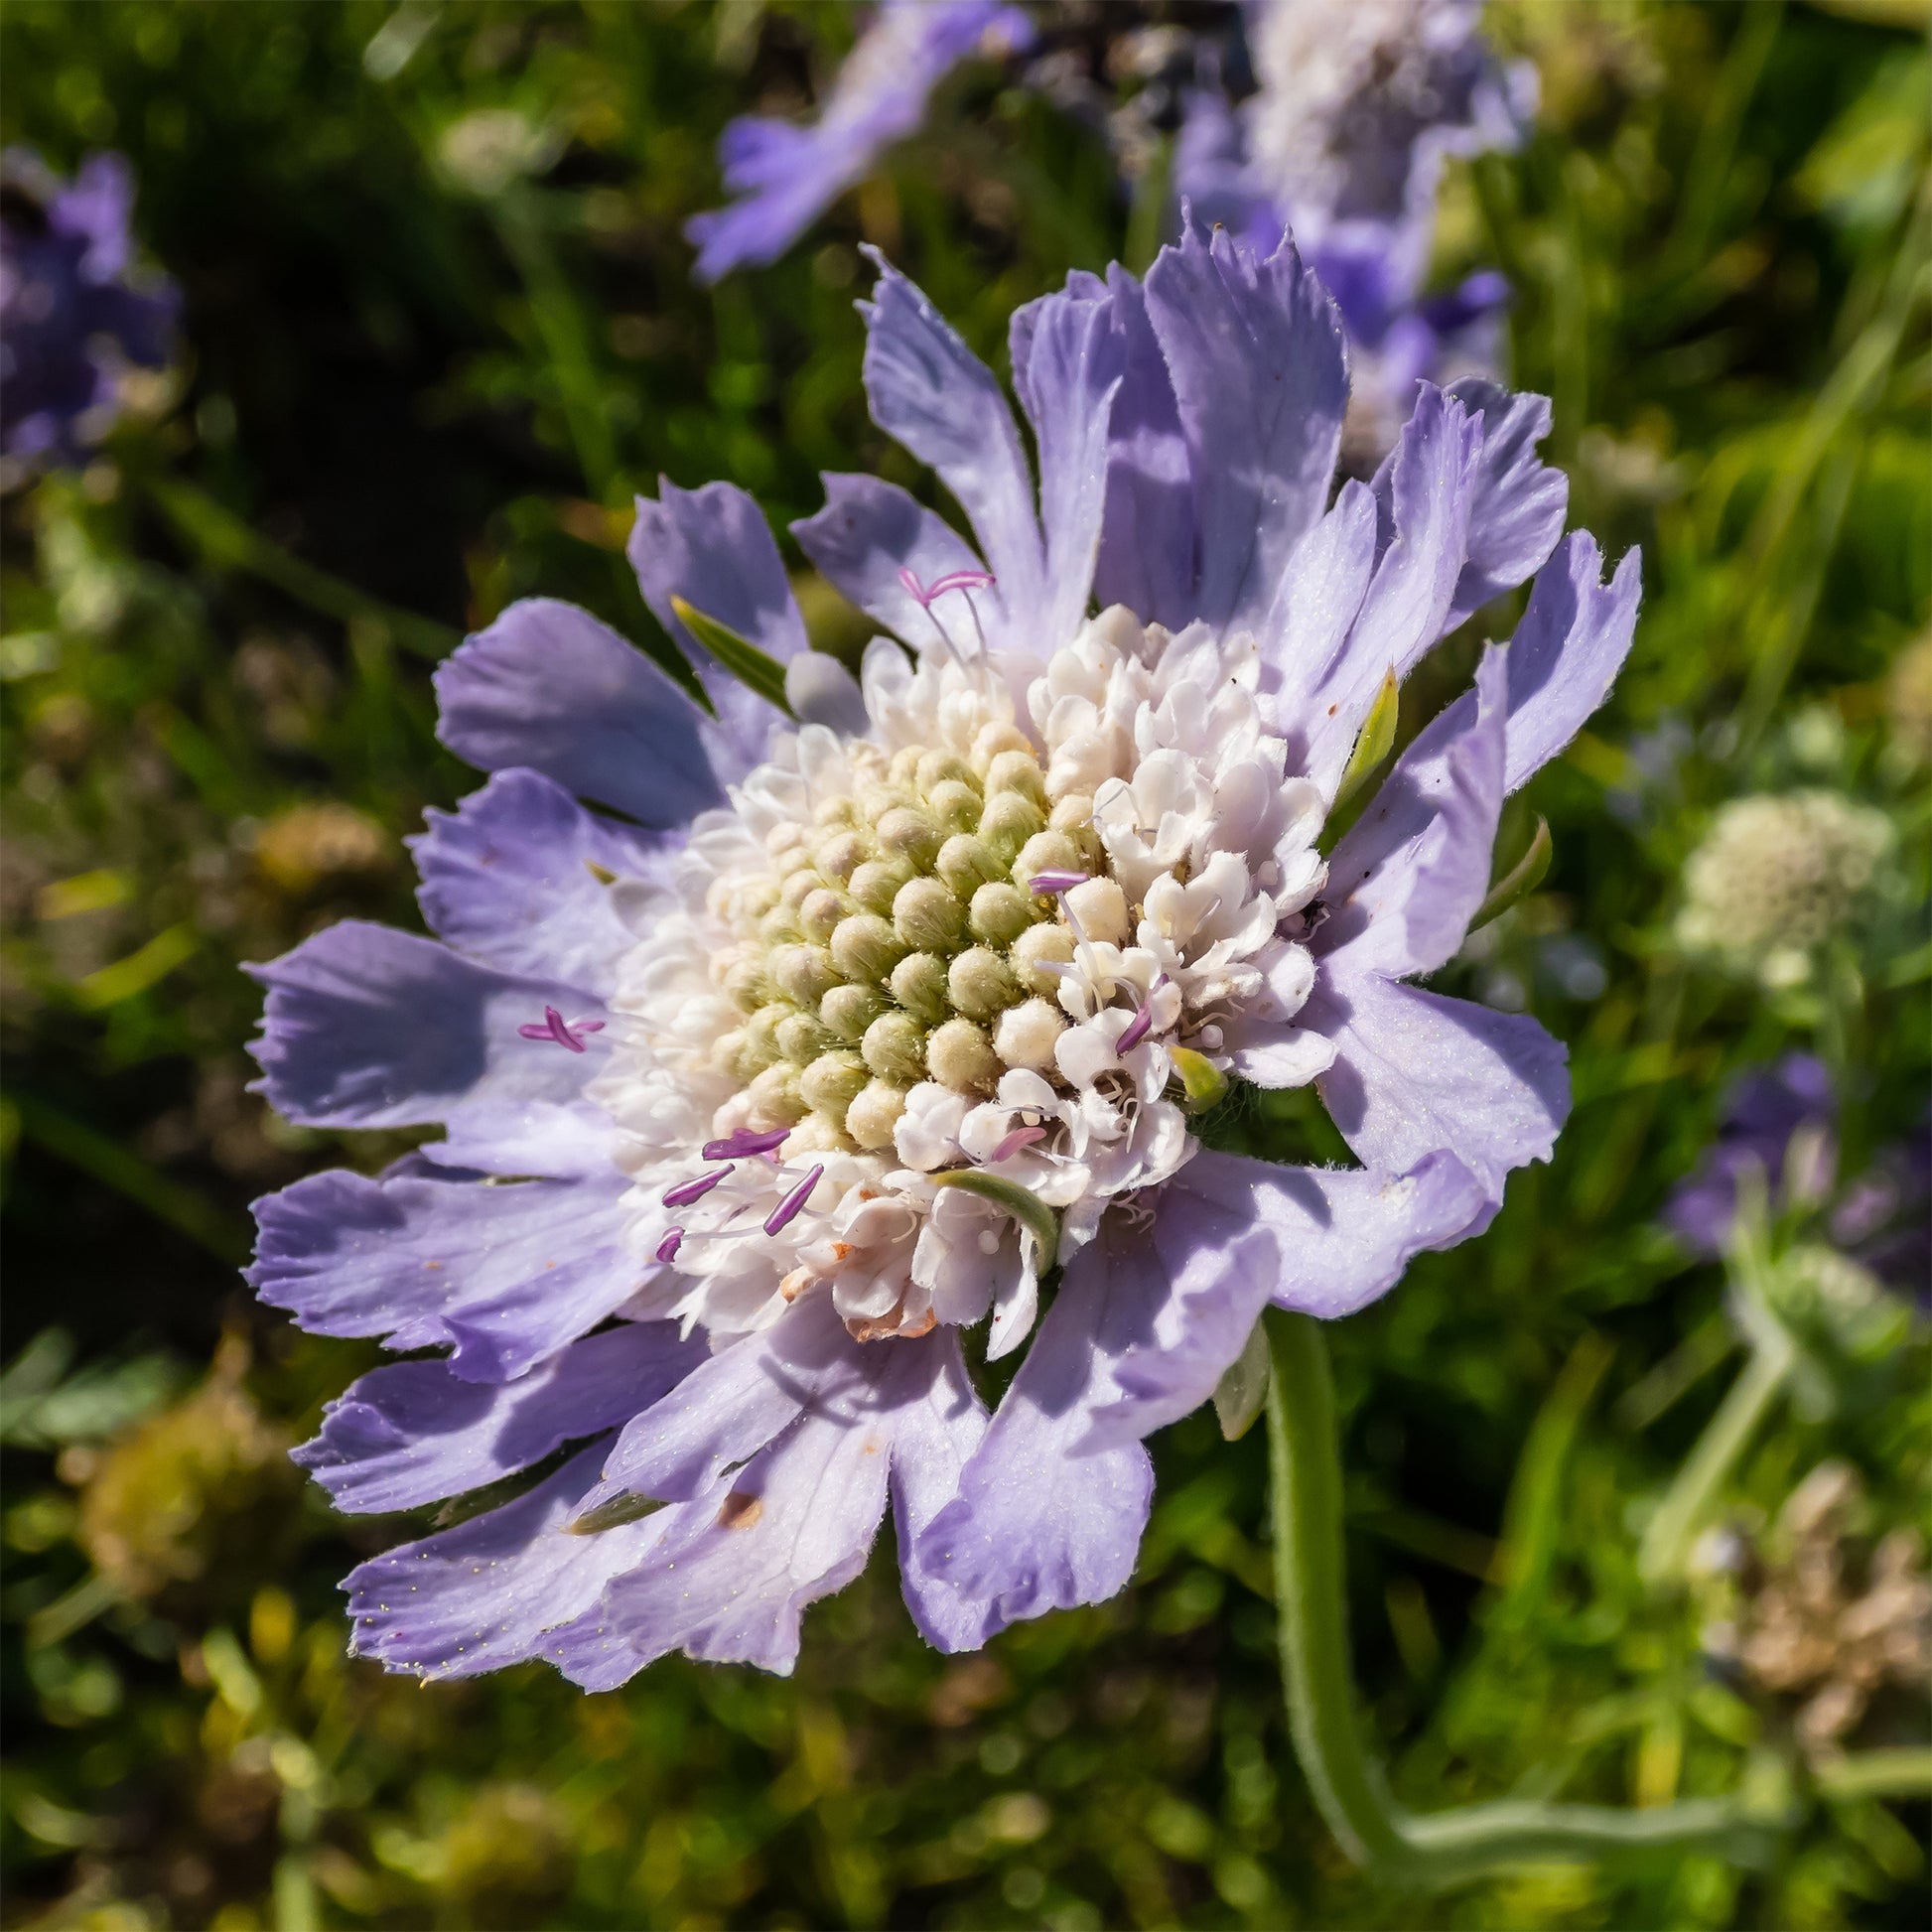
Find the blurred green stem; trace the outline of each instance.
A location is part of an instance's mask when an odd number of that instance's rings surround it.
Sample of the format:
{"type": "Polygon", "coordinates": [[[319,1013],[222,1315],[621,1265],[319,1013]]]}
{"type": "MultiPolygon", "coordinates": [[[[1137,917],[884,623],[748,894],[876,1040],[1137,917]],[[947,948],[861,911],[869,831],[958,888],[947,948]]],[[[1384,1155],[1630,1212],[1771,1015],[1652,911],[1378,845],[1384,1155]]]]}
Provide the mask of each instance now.
{"type": "Polygon", "coordinates": [[[193,484],[176,476],[154,476],[146,480],[146,492],[161,512],[207,563],[218,569],[241,571],[266,581],[298,602],[346,624],[358,619],[379,621],[410,651],[432,660],[447,656],[462,639],[454,629],[368,597],[350,585],[290,555],[193,484]]]}
{"type": "Polygon", "coordinates": [[[1271,1310],[1265,1317],[1272,1365],[1268,1412],[1278,1614],[1284,1685],[1295,1745],[1317,1806],[1346,1853],[1375,1880],[1393,1890],[1435,1891],[1512,1866],[1549,1863],[1622,1863],[1699,1853],[1750,1863],[1763,1854],[1772,1823],[1731,1800],[1704,1800],[1636,1811],[1511,1800],[1414,1817],[1393,1802],[1355,1714],[1347,1635],[1342,1535],[1342,1489],[1332,1384],[1319,1324],[1311,1317],[1271,1310]]]}

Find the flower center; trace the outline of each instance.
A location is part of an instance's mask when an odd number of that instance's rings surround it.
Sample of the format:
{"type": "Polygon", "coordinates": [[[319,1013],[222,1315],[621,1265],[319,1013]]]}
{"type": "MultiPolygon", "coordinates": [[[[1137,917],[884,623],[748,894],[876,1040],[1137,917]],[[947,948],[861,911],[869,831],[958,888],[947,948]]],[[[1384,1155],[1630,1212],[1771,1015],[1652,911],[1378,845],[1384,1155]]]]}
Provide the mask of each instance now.
{"type": "Polygon", "coordinates": [[[786,1153],[887,1149],[913,1087],[926,1080],[973,1099],[989,1095],[1008,1068],[1049,1069],[1065,1020],[1057,1002],[1058,978],[1086,931],[1117,942],[1128,934],[1128,908],[1120,886],[1107,876],[1087,797],[1073,795],[1052,806],[1040,760],[1015,725],[984,725],[965,754],[908,746],[890,754],[864,744],[849,748],[856,784],[817,803],[809,826],[787,818],[766,834],[767,869],[715,881],[709,905],[736,937],[715,962],[714,978],[744,1018],[715,1041],[712,1064],[746,1088],[753,1128],[791,1128],[786,1153]],[[1057,917],[1063,889],[1069,922],[1057,917]]]}

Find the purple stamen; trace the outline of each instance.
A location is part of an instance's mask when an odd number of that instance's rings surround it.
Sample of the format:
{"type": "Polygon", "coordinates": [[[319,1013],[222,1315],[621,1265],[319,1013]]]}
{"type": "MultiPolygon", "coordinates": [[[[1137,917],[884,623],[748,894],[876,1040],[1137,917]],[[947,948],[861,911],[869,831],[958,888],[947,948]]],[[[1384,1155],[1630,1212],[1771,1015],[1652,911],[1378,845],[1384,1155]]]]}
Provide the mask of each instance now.
{"type": "Polygon", "coordinates": [[[733,1171],[729,1166],[678,1183],[666,1191],[661,1197],[662,1204],[673,1207],[687,1206],[700,1199],[722,1181],[733,1171]]]}
{"type": "Polygon", "coordinates": [[[769,1236],[775,1236],[798,1215],[825,1170],[821,1163],[813,1167],[806,1174],[784,1197],[763,1223],[763,1232],[769,1236]]]}
{"type": "Polygon", "coordinates": [[[580,1054],[588,1050],[578,1035],[591,1035],[603,1031],[606,1023],[598,1020],[582,1019],[568,1023],[554,1006],[545,1006],[543,1024],[522,1024],[517,1030],[521,1037],[534,1040],[550,1040],[580,1054]]]}
{"type": "Polygon", "coordinates": [[[898,580],[910,596],[929,614],[932,604],[939,598],[954,591],[968,591],[992,587],[996,579],[985,570],[965,569],[945,574],[924,586],[910,567],[902,567],[898,573],[898,580]]]}
{"type": "Polygon", "coordinates": [[[1002,1139],[988,1159],[988,1165],[998,1165],[1023,1148],[1045,1139],[1048,1132],[1042,1127],[1035,1125],[1015,1128],[1002,1139]]]}
{"type": "Polygon", "coordinates": [[[1158,976],[1146,1000],[1139,1007],[1134,1018],[1118,1036],[1115,1049],[1118,1057],[1123,1057],[1145,1038],[1153,1024],[1152,997],[1168,980],[1164,972],[1158,976]]]}
{"type": "Polygon", "coordinates": [[[669,1263],[675,1259],[685,1232],[681,1226],[673,1225],[666,1232],[654,1252],[654,1258],[661,1263],[669,1263]]]}
{"type": "Polygon", "coordinates": [[[761,1133],[742,1126],[726,1138],[709,1141],[702,1149],[702,1158],[707,1161],[728,1161],[765,1154],[781,1145],[792,1130],[783,1127],[761,1133]]]}
{"type": "Polygon", "coordinates": [[[1029,891],[1037,896],[1057,896],[1087,882],[1090,876],[1086,873],[1068,870],[1048,870],[1035,875],[1029,881],[1029,891]]]}

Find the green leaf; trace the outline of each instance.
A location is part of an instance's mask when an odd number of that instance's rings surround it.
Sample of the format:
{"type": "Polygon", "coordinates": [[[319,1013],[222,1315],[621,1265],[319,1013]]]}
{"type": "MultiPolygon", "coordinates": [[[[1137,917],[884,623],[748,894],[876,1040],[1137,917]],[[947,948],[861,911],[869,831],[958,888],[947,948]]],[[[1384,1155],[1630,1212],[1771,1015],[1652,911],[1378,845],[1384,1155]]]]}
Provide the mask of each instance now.
{"type": "Polygon", "coordinates": [[[1170,1049],[1171,1057],[1182,1083],[1187,1110],[1199,1113],[1218,1103],[1227,1094],[1228,1079],[1206,1056],[1193,1049],[1175,1046],[1170,1049]]]}
{"type": "Polygon", "coordinates": [[[670,600],[676,617],[704,648],[748,688],[789,716],[793,715],[785,695],[784,671],[779,662],[722,622],[700,611],[675,594],[670,600]]]}
{"type": "Polygon", "coordinates": [[[1224,1373],[1214,1391],[1213,1401],[1224,1439],[1232,1443],[1245,1435],[1265,1406],[1270,1376],[1270,1358],[1263,1326],[1258,1320],[1239,1356],[1224,1373]]]}
{"type": "Polygon", "coordinates": [[[639,1520],[665,1505],[658,1499],[633,1492],[612,1498],[577,1517],[566,1525],[571,1534],[593,1535],[639,1520]]]}
{"type": "Polygon", "coordinates": [[[1338,809],[1356,792],[1387,757],[1394,743],[1399,709],[1399,687],[1392,667],[1386,674],[1368,717],[1363,726],[1339,783],[1331,811],[1338,809]]]}
{"type": "Polygon", "coordinates": [[[1059,1233],[1059,1215],[1029,1189],[1014,1181],[974,1169],[935,1173],[931,1177],[935,1184],[957,1186],[976,1194],[1004,1209],[1013,1219],[1034,1234],[1037,1248],[1036,1275],[1043,1279],[1056,1264],[1059,1233]]]}
{"type": "Polygon", "coordinates": [[[1553,854],[1553,843],[1546,819],[1539,816],[1535,832],[1524,855],[1504,877],[1494,882],[1472,917],[1467,930],[1471,933],[1488,923],[1536,890],[1547,874],[1553,854]]]}

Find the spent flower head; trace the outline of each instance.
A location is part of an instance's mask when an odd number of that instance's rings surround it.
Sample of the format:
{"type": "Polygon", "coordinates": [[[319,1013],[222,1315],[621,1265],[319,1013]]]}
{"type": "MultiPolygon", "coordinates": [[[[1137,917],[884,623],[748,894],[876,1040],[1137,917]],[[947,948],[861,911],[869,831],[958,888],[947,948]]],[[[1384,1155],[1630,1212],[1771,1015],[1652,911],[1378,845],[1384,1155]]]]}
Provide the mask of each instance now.
{"type": "Polygon", "coordinates": [[[1514,1167],[1548,1157],[1569,1105],[1562,1049],[1536,1025],[1409,985],[1451,959],[1487,891],[1500,806],[1600,703],[1629,646],[1639,590],[1634,556],[1609,581],[1535,451],[1548,405],[1494,389],[1429,390],[1376,480],[1331,489],[1347,390],[1339,323],[1301,257],[1192,232],[1138,280],[1084,275],[1013,317],[1015,383],[1038,453],[1037,481],[999,384],[914,286],[881,260],[863,371],[873,414],[962,504],[980,549],[896,485],[840,475],[794,536],[824,576],[882,626],[857,676],[809,647],[775,543],[751,498],[725,483],[639,500],[630,550],[646,600],[699,665],[709,712],[588,613],[545,599],[515,604],[439,671],[442,739],[492,778],[415,842],[432,940],[351,922],[265,967],[264,1091],[299,1122],[446,1130],[379,1177],[324,1173],[261,1202],[255,1286],[311,1328],[440,1353],[376,1370],[347,1392],[300,1456],[345,1509],[407,1509],[577,1450],[516,1500],[364,1565],[348,1581],[358,1645],[398,1670],[465,1674],[540,1654],[585,1686],[611,1686],[666,1651],[790,1668],[804,1606],[858,1573],[890,1504],[908,1607],[934,1644],[971,1649],[1010,1621],[1112,1595],[1131,1574],[1153,1487],[1143,1437],[1206,1402],[1269,1304],[1336,1316],[1386,1292],[1412,1256],[1486,1226],[1514,1167]],[[1322,830],[1394,684],[1478,604],[1535,576],[1526,615],[1324,857],[1322,830]],[[1316,1087],[1361,1166],[1296,1169],[1207,1150],[1194,1110],[1233,1083],[1316,1087]],[[968,1346],[1022,1360],[994,1414],[966,1369],[968,1346]],[[725,675],[709,637],[763,693],[725,675]]]}

